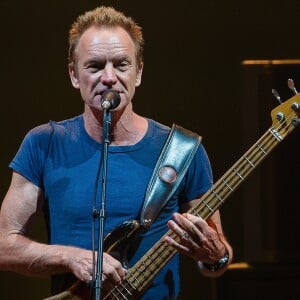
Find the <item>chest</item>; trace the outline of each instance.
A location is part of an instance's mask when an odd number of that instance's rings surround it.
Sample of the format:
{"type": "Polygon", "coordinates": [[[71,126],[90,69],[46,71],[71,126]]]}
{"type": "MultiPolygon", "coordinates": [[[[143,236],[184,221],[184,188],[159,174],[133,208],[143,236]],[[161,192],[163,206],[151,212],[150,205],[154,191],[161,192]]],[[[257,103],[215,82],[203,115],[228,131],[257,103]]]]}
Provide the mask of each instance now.
{"type": "MultiPolygon", "coordinates": [[[[69,224],[82,224],[82,226],[90,227],[92,213],[94,205],[99,209],[102,197],[102,175],[98,171],[101,158],[101,150],[84,147],[82,150],[78,144],[77,147],[56,147],[52,149],[47,160],[44,176],[45,195],[48,203],[49,216],[56,222],[61,223],[61,226],[71,226],[69,224]]],[[[138,218],[142,207],[147,186],[151,176],[159,151],[153,155],[146,154],[142,151],[130,151],[126,152],[109,152],[107,165],[106,198],[105,205],[107,225],[104,229],[108,232],[116,226],[125,221],[138,218]]]]}

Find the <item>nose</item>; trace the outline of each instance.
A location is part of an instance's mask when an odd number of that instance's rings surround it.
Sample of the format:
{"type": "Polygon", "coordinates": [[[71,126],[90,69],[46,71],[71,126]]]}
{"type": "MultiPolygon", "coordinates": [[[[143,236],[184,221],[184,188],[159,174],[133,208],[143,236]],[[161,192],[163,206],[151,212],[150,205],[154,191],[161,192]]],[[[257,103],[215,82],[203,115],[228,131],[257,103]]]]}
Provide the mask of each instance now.
{"type": "Polygon", "coordinates": [[[113,66],[107,64],[103,70],[101,77],[101,81],[103,85],[109,86],[113,86],[117,81],[117,77],[114,69],[113,66]]]}

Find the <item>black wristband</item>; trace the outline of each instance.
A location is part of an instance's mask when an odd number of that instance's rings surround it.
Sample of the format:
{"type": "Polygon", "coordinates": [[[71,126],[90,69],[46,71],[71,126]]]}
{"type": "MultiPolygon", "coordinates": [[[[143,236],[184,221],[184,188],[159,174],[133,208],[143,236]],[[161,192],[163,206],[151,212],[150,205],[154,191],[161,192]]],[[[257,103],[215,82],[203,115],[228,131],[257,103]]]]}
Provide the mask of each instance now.
{"type": "Polygon", "coordinates": [[[228,264],[229,259],[229,255],[230,254],[226,253],[225,256],[220,259],[220,260],[213,264],[203,263],[203,266],[207,269],[213,272],[216,272],[221,269],[228,264]]]}

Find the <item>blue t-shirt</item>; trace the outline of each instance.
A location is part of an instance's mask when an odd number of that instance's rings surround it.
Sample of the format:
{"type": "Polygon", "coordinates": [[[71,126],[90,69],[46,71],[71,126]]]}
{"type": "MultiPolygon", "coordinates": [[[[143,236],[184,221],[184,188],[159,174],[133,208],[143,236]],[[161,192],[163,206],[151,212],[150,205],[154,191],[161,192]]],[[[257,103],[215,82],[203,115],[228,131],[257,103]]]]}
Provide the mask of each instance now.
{"type": "MultiPolygon", "coordinates": [[[[102,189],[101,177],[97,182],[97,175],[102,153],[102,145],[91,138],[86,132],[82,115],[60,122],[51,122],[32,129],[26,136],[10,167],[17,172],[42,189],[45,197],[45,210],[49,239],[49,244],[70,245],[92,250],[92,228],[93,221],[92,212],[96,194],[97,208],[100,208],[102,189]]],[[[131,146],[108,146],[107,177],[105,210],[106,214],[104,230],[105,236],[124,221],[138,220],[143,205],[146,189],[158,157],[168,135],[170,128],[148,119],[148,130],[144,138],[136,144],[131,146]]],[[[173,213],[179,211],[180,204],[194,199],[208,190],[212,184],[212,177],[210,164],[204,148],[201,144],[185,177],[174,195],[147,232],[142,234],[142,238],[137,248],[130,258],[129,265],[136,263],[168,229],[167,224],[173,213]]],[[[179,277],[179,258],[176,254],[158,274],[150,288],[144,293],[142,299],[178,299],[180,284],[179,277]]],[[[70,283],[67,275],[52,276],[52,292],[57,293],[67,288],[70,283]]],[[[97,236],[94,244],[98,245],[97,236]]]]}

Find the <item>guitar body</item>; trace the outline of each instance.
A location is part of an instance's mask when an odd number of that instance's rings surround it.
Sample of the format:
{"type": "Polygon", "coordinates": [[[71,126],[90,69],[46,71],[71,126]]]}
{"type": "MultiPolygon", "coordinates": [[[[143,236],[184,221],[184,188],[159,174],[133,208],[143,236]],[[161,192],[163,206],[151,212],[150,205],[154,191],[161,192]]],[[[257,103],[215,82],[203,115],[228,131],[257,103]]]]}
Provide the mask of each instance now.
{"type": "MultiPolygon", "coordinates": [[[[130,221],[127,221],[118,226],[105,237],[103,245],[104,252],[108,253],[120,261],[124,268],[128,268],[127,253],[129,246],[135,243],[138,238],[141,228],[138,221],[134,220],[130,221]]],[[[91,293],[91,288],[87,284],[82,282],[78,280],[78,281],[67,290],[63,292],[53,296],[43,299],[46,300],[89,300],[91,293]]]]}
{"type": "Polygon", "coordinates": [[[127,256],[129,246],[135,244],[138,238],[141,228],[137,220],[133,220],[131,221],[127,221],[123,223],[117,227],[112,231],[108,233],[104,240],[104,251],[108,253],[120,261],[123,267],[127,269],[129,268],[127,259],[128,255],[127,256]]]}

